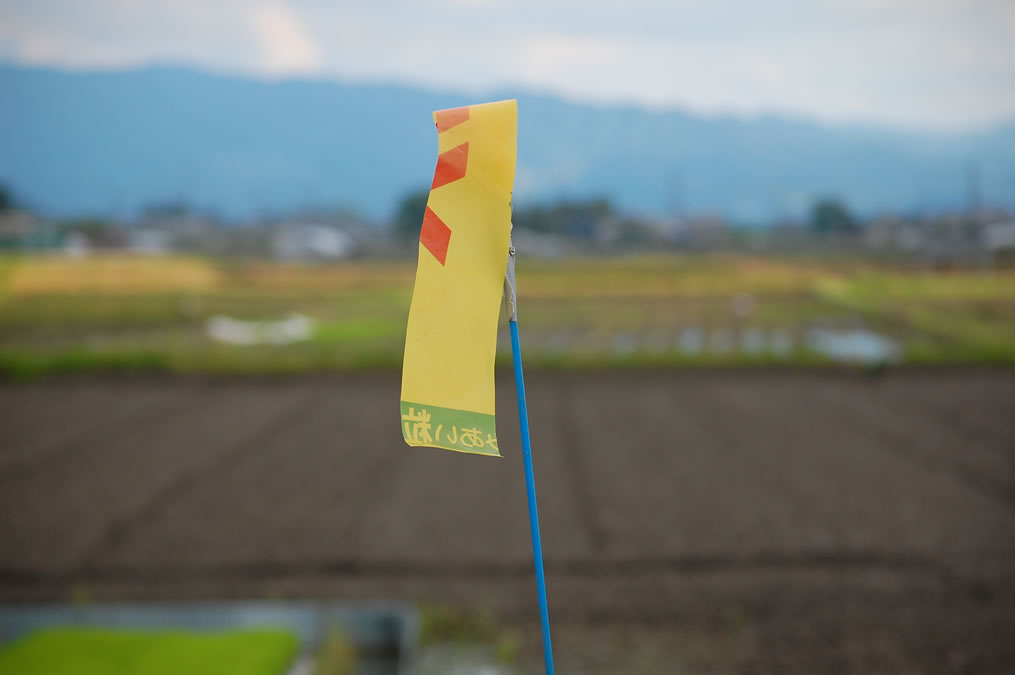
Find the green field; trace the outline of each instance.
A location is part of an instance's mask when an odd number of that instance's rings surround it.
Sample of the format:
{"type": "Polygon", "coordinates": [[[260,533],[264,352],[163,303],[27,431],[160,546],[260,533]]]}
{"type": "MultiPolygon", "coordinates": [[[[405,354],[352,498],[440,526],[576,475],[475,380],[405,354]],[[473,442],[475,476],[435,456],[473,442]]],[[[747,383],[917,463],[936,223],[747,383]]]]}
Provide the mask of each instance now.
{"type": "MultiPolygon", "coordinates": [[[[852,259],[786,259],[725,255],[693,256],[652,256],[518,261],[520,317],[527,363],[548,367],[678,364],[686,365],[817,364],[835,360],[813,346],[814,331],[871,333],[898,347],[893,362],[929,364],[1015,364],[1015,271],[933,271],[852,259]]],[[[0,370],[14,376],[74,370],[152,370],[238,372],[289,372],[399,366],[415,261],[356,262],[328,265],[228,262],[182,257],[160,258],[109,256],[75,260],[57,257],[0,258],[0,370]],[[295,315],[309,327],[304,334],[289,342],[271,337],[277,322],[295,315]],[[251,332],[250,344],[238,344],[214,334],[213,325],[251,332]]],[[[503,334],[499,346],[504,358],[510,353],[503,334]]]]}
{"type": "Polygon", "coordinates": [[[0,648],[0,675],[222,675],[283,675],[295,656],[298,645],[297,637],[285,631],[249,630],[208,633],[124,631],[67,628],[40,631],[0,648]]]}

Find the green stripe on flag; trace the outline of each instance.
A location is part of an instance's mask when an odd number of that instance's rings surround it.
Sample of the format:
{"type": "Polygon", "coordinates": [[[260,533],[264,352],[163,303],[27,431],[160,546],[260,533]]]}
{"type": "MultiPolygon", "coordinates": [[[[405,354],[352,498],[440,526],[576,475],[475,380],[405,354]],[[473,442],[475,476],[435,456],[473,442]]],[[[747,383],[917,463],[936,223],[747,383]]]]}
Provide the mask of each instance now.
{"type": "Polygon", "coordinates": [[[417,403],[400,401],[402,433],[406,443],[411,446],[428,446],[463,452],[496,456],[500,456],[497,441],[494,415],[417,403]]]}

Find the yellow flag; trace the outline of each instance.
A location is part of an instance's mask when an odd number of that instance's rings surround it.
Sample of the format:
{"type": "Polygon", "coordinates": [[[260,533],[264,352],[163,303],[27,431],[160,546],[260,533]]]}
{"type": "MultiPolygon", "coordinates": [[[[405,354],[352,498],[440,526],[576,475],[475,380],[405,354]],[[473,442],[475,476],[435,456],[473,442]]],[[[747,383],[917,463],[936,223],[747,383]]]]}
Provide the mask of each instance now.
{"type": "Polygon", "coordinates": [[[421,230],[417,271],[407,327],[401,390],[401,423],[404,440],[411,446],[429,446],[464,452],[499,456],[495,422],[494,364],[500,304],[510,245],[511,199],[516,161],[517,105],[515,99],[434,112],[438,136],[439,156],[421,230]]]}

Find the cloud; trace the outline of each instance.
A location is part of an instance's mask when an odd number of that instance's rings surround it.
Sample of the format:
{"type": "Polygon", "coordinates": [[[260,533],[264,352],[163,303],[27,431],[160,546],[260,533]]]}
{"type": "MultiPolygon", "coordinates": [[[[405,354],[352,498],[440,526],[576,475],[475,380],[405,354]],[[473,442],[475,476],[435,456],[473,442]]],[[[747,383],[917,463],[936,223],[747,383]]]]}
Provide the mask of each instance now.
{"type": "Polygon", "coordinates": [[[312,73],[318,71],[322,63],[321,51],[316,41],[301,21],[294,11],[281,4],[274,3],[258,7],[251,17],[252,26],[262,52],[261,63],[266,73],[273,75],[312,73]]]}

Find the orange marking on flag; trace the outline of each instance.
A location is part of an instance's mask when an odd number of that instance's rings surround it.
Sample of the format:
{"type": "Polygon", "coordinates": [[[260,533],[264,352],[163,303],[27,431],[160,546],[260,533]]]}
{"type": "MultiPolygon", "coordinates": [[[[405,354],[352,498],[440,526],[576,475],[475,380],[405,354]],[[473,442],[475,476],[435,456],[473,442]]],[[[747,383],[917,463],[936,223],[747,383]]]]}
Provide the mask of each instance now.
{"type": "Polygon", "coordinates": [[[435,122],[439,133],[443,132],[468,120],[469,120],[469,107],[463,107],[447,109],[435,112],[435,122]]]}
{"type": "Polygon", "coordinates": [[[420,242],[443,266],[445,265],[448,248],[452,232],[430,207],[426,207],[420,235],[420,242]]]}
{"type": "Polygon", "coordinates": [[[465,177],[467,166],[469,145],[467,141],[439,155],[431,188],[432,190],[465,177]]]}

